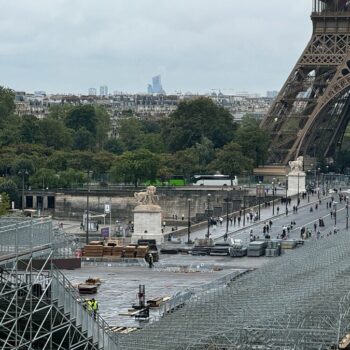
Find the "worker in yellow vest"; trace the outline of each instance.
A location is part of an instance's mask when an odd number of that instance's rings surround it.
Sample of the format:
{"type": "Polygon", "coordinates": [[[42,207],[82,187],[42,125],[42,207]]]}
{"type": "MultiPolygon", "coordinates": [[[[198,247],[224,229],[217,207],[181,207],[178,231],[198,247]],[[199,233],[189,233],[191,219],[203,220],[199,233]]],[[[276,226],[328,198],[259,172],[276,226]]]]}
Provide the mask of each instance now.
{"type": "Polygon", "coordinates": [[[93,316],[95,320],[96,318],[96,317],[98,309],[98,302],[93,298],[87,302],[88,310],[93,316]]]}

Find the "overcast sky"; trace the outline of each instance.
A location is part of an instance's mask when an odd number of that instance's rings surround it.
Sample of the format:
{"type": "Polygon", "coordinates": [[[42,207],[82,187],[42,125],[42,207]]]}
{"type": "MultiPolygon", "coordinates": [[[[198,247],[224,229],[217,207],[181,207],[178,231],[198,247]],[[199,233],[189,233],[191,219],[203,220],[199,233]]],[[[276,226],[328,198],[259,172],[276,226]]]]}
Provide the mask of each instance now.
{"type": "Polygon", "coordinates": [[[113,0],[0,0],[0,84],[29,92],[40,90],[65,93],[86,93],[88,88],[108,85],[109,91],[144,92],[153,75],[161,74],[164,89],[169,93],[176,91],[209,92],[213,89],[220,89],[224,92],[243,91],[264,93],[268,90],[280,89],[303,50],[311,35],[312,25],[310,20],[311,0],[113,0]]]}

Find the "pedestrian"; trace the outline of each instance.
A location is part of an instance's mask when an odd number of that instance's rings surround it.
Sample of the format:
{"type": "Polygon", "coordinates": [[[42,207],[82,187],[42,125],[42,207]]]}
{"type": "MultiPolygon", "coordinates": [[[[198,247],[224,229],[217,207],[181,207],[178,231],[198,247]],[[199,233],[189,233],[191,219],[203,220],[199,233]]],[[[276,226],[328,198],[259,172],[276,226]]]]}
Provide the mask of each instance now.
{"type": "Polygon", "coordinates": [[[232,216],[229,218],[230,222],[231,227],[233,223],[233,219],[232,216]]]}
{"type": "Polygon", "coordinates": [[[237,218],[235,215],[233,219],[234,223],[234,226],[236,226],[236,222],[237,218]]]}
{"type": "Polygon", "coordinates": [[[222,226],[223,222],[223,218],[221,217],[219,218],[220,226],[222,226]]]}
{"type": "Polygon", "coordinates": [[[238,226],[240,226],[241,218],[241,216],[240,216],[237,218],[238,222],[238,226]]]}
{"type": "Polygon", "coordinates": [[[333,211],[330,211],[331,218],[333,218],[333,211]]]}
{"type": "Polygon", "coordinates": [[[149,268],[152,268],[154,263],[153,255],[150,253],[148,255],[148,260],[149,268]]]}
{"type": "Polygon", "coordinates": [[[317,229],[317,224],[315,222],[314,224],[314,229],[315,233],[317,229]]]}
{"type": "Polygon", "coordinates": [[[277,211],[277,215],[279,215],[279,210],[280,210],[278,205],[276,209],[277,211]]]}
{"type": "Polygon", "coordinates": [[[271,228],[273,223],[271,219],[269,222],[270,230],[271,228]]]}
{"type": "Polygon", "coordinates": [[[321,234],[319,229],[318,231],[317,229],[316,238],[318,241],[319,239],[321,234]]]}

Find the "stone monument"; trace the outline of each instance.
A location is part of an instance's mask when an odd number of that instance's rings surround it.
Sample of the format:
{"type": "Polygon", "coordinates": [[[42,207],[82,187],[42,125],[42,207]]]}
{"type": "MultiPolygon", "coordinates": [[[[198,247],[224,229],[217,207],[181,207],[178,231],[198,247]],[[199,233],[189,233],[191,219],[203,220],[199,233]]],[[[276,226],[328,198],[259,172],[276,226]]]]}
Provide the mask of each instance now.
{"type": "Polygon", "coordinates": [[[306,175],[304,171],[303,170],[303,157],[301,156],[294,161],[289,161],[289,165],[291,169],[291,170],[288,174],[288,196],[292,196],[298,194],[302,194],[300,193],[306,192],[305,183],[306,175]]]}
{"type": "Polygon", "coordinates": [[[139,204],[135,207],[134,211],[134,232],[132,235],[132,243],[136,243],[140,239],[155,239],[158,245],[164,242],[164,237],[162,233],[162,214],[161,207],[157,203],[158,197],[156,194],[156,187],[152,186],[148,186],[146,191],[133,193],[135,198],[139,204]]]}

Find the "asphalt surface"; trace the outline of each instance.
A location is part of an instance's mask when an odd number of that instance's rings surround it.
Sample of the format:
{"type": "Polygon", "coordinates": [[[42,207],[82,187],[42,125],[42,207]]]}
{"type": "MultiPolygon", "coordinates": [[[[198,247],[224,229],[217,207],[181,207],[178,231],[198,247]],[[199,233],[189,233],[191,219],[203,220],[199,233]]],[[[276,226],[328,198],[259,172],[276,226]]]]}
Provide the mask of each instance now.
{"type": "MultiPolygon", "coordinates": [[[[331,196],[334,196],[334,201],[337,209],[336,226],[338,230],[346,230],[346,214],[345,201],[339,202],[339,194],[332,194],[324,197],[320,195],[321,203],[319,205],[319,200],[317,195],[310,196],[310,203],[307,198],[301,200],[297,213],[293,213],[293,206],[297,204],[297,200],[295,197],[288,206],[288,216],[285,215],[285,204],[281,204],[275,205],[275,214],[277,214],[277,205],[280,208],[279,215],[272,216],[272,206],[267,208],[261,208],[260,221],[252,223],[250,222],[243,226],[243,218],[239,227],[236,222],[236,226],[229,224],[228,231],[229,237],[241,239],[246,243],[249,242],[251,228],[255,237],[263,238],[263,226],[271,220],[273,222],[270,234],[271,238],[277,238],[277,235],[282,233],[282,227],[290,225],[291,221],[295,221],[296,224],[290,232],[289,238],[300,239],[300,231],[302,227],[309,228],[314,234],[314,223],[318,224],[320,218],[324,219],[325,227],[320,227],[321,237],[333,231],[335,225],[334,216],[332,219],[330,212],[334,207],[327,208],[326,202],[331,203],[331,196]],[[318,209],[315,209],[316,202],[318,205],[318,209]],[[314,209],[310,213],[310,207],[314,209]]],[[[216,230],[212,225],[210,228],[211,237],[216,241],[222,240],[226,230],[226,219],[223,224],[216,227],[216,230]]],[[[207,233],[207,228],[191,233],[191,240],[198,238],[204,238],[207,233]]],[[[182,240],[187,240],[187,236],[184,236],[182,240]]],[[[248,208],[245,213],[249,212],[248,208]]]]}

